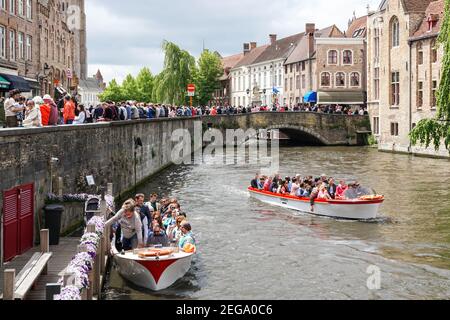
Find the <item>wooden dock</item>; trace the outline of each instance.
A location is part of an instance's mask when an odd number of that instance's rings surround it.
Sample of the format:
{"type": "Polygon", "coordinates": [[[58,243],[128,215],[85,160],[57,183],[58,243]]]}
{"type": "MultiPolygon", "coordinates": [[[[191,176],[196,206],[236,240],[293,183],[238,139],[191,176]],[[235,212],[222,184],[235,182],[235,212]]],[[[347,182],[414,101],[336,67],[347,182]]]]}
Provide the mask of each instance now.
{"type": "MultiPolygon", "coordinates": [[[[46,284],[51,283],[55,283],[63,276],[65,268],[67,267],[71,260],[77,253],[77,248],[79,244],[79,238],[61,238],[59,246],[50,246],[50,250],[53,254],[53,255],[48,264],[48,275],[41,275],[36,283],[35,289],[30,291],[25,300],[45,300],[46,290],[46,284]]],[[[29,251],[23,255],[16,258],[12,261],[4,265],[0,270],[0,283],[3,284],[4,270],[9,269],[15,269],[17,274],[22,270],[30,259],[35,253],[40,252],[40,247],[38,246],[29,251]]],[[[3,287],[1,284],[0,287],[0,295],[3,294],[3,287]]]]}

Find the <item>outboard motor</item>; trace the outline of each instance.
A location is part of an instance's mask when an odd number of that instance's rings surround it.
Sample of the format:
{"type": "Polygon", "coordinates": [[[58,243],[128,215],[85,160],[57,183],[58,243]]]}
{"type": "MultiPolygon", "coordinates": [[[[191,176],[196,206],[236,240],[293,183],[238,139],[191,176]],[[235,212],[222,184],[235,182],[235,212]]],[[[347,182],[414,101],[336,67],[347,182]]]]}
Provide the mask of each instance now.
{"type": "Polygon", "coordinates": [[[85,224],[87,225],[90,219],[96,215],[101,213],[100,207],[101,199],[99,196],[89,196],[85,203],[85,212],[84,216],[85,224]]]}

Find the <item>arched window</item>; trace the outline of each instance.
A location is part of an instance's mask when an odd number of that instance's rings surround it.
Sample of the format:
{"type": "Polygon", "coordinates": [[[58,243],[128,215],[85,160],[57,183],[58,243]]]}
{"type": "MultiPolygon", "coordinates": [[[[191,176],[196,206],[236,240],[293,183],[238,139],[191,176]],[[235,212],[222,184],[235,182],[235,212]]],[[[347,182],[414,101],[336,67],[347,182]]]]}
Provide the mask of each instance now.
{"type": "Polygon", "coordinates": [[[398,47],[400,43],[400,27],[399,22],[397,17],[394,17],[391,22],[391,33],[392,43],[392,47],[398,47]]]}
{"type": "Polygon", "coordinates": [[[331,77],[329,72],[323,72],[321,76],[321,86],[324,87],[329,87],[331,84],[331,77]]]}
{"type": "Polygon", "coordinates": [[[341,72],[337,72],[339,73],[336,73],[336,87],[345,87],[346,80],[345,73],[341,72]]]}
{"type": "Polygon", "coordinates": [[[360,85],[360,76],[358,72],[353,72],[352,74],[351,72],[350,78],[351,86],[354,87],[359,87],[360,85]]]}
{"type": "Polygon", "coordinates": [[[335,50],[330,50],[328,54],[328,64],[337,64],[338,62],[338,52],[335,50]]]}
{"type": "Polygon", "coordinates": [[[352,63],[353,58],[352,51],[350,50],[344,50],[343,55],[343,64],[346,65],[351,65],[352,63]]]}
{"type": "Polygon", "coordinates": [[[437,46],[436,41],[437,40],[433,39],[430,44],[431,56],[431,61],[432,63],[436,63],[438,59],[438,50],[437,46]]]}

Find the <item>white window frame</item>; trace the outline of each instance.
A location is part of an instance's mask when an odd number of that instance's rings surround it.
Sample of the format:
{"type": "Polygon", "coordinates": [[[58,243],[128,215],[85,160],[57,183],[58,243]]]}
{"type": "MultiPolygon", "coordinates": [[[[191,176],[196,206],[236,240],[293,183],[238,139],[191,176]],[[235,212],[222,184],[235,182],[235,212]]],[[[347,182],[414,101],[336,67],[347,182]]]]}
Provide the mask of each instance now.
{"type": "Polygon", "coordinates": [[[353,71],[349,73],[349,87],[352,88],[361,88],[362,82],[362,77],[361,73],[356,71],[353,71]],[[352,74],[355,74],[353,73],[358,74],[359,80],[359,85],[357,86],[353,86],[352,83],[352,74]]]}
{"type": "Polygon", "coordinates": [[[2,25],[0,25],[0,57],[6,59],[6,27],[2,25]]]}
{"type": "Polygon", "coordinates": [[[18,15],[22,17],[26,16],[25,15],[25,9],[24,0],[18,0],[18,15]]]}
{"type": "Polygon", "coordinates": [[[341,51],[343,52],[342,53],[341,57],[342,61],[341,61],[343,66],[353,66],[354,64],[354,54],[353,50],[349,49],[345,49],[341,51]],[[347,51],[351,52],[351,62],[349,63],[344,63],[344,52],[345,52],[347,51]]]}
{"type": "Polygon", "coordinates": [[[26,35],[26,60],[30,61],[34,60],[32,58],[33,49],[32,48],[32,37],[30,35],[26,35]]]}
{"type": "Polygon", "coordinates": [[[321,72],[319,81],[320,85],[320,87],[325,88],[330,88],[332,87],[333,77],[332,78],[332,73],[327,71],[322,71],[324,72],[321,72]],[[327,86],[322,84],[322,77],[324,73],[328,73],[330,78],[329,85],[327,86]]]}
{"type": "Polygon", "coordinates": [[[336,88],[346,88],[347,86],[347,74],[345,72],[339,71],[334,74],[334,84],[336,88]],[[337,79],[338,81],[337,75],[340,74],[340,73],[344,75],[344,84],[343,86],[339,85],[338,87],[337,83],[337,79]]]}
{"type": "Polygon", "coordinates": [[[18,32],[18,48],[19,50],[18,59],[24,60],[25,58],[25,45],[24,41],[25,38],[24,33],[20,32],[18,32]]]}
{"type": "Polygon", "coordinates": [[[340,58],[340,54],[339,50],[335,49],[329,49],[327,52],[327,65],[331,65],[335,66],[339,65],[340,58]],[[336,63],[334,64],[335,63],[330,63],[330,58],[329,54],[331,51],[335,51],[337,54],[336,63]]]}
{"type": "Polygon", "coordinates": [[[16,15],[16,0],[9,0],[9,13],[12,15],[16,15]]]}
{"type": "Polygon", "coordinates": [[[32,20],[33,19],[32,8],[32,0],[26,0],[26,17],[28,20],[32,20]]]}
{"type": "Polygon", "coordinates": [[[9,60],[12,61],[16,61],[16,34],[15,30],[11,29],[9,31],[9,60]]]}

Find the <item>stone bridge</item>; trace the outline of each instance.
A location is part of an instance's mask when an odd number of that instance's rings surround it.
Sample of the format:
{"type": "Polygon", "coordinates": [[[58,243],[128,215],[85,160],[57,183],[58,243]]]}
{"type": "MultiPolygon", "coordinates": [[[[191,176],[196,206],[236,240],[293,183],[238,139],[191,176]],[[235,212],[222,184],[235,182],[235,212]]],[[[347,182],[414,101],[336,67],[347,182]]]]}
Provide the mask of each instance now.
{"type": "Polygon", "coordinates": [[[278,129],[292,140],[303,145],[313,145],[332,146],[343,145],[350,146],[363,145],[367,144],[367,138],[371,133],[370,120],[368,116],[333,115],[320,113],[306,112],[289,112],[285,113],[271,112],[261,112],[248,114],[208,116],[202,118],[204,129],[209,128],[218,129],[224,131],[228,129],[240,129],[271,130],[278,129]]]}

